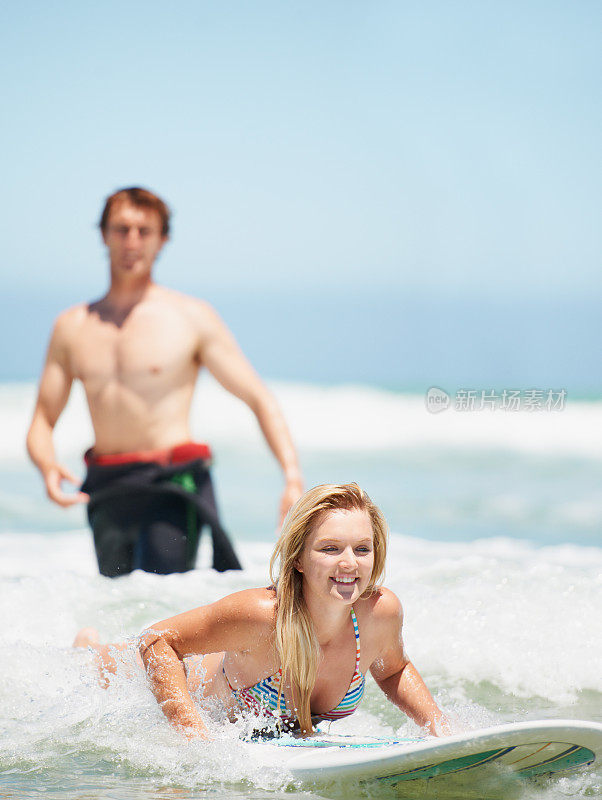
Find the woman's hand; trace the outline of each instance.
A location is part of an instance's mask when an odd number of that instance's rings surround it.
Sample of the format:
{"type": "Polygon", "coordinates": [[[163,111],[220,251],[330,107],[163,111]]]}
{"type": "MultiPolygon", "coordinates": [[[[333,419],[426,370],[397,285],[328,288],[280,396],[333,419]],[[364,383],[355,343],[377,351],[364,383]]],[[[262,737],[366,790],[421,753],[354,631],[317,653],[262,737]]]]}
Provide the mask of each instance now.
{"type": "Polygon", "coordinates": [[[433,717],[425,726],[428,731],[432,736],[443,737],[452,735],[451,723],[446,715],[444,714],[437,708],[437,712],[433,716],[433,717]]]}
{"type": "Polygon", "coordinates": [[[380,687],[390,699],[394,703],[421,727],[426,728],[432,736],[445,736],[451,733],[450,724],[447,718],[439,708],[419,673],[411,662],[407,661],[403,667],[387,677],[376,679],[380,687]]]}
{"type": "Polygon", "coordinates": [[[202,722],[199,724],[192,725],[182,729],[182,733],[190,740],[200,739],[205,741],[209,741],[212,739],[205,725],[202,722]]]}

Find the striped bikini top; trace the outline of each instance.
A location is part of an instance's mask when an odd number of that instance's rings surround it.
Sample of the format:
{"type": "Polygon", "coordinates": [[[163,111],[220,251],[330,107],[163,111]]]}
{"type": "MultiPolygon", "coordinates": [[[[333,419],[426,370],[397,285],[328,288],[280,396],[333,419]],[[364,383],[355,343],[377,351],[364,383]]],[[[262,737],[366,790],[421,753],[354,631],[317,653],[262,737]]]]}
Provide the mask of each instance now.
{"type": "MultiPolygon", "coordinates": [[[[224,672],[227,682],[240,705],[258,713],[266,713],[272,716],[278,716],[284,721],[290,721],[295,719],[296,715],[284,705],[285,701],[282,695],[278,706],[278,697],[282,674],[282,667],[276,673],[267,677],[252,686],[241,689],[234,689],[224,672]]],[[[365,688],[365,677],[359,668],[360,660],[360,645],[359,628],[354,610],[351,607],[351,615],[356,642],[356,655],[355,670],[346,694],[336,708],[329,712],[312,715],[313,722],[338,720],[352,714],[360,704],[365,688]]]]}

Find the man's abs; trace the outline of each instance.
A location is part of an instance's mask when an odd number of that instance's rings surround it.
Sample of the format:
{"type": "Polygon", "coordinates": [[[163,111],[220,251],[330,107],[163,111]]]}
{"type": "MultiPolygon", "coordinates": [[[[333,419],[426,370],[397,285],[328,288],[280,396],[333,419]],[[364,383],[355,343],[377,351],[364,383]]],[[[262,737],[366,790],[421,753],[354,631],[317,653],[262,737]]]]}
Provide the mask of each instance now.
{"type": "Polygon", "coordinates": [[[185,315],[180,314],[170,304],[158,306],[133,310],[132,316],[119,327],[90,310],[71,343],[70,356],[73,376],[81,380],[86,393],[95,435],[94,449],[97,454],[103,454],[167,448],[190,439],[189,412],[199,367],[197,356],[198,344],[195,332],[185,315]]]}
{"type": "Polygon", "coordinates": [[[151,402],[138,392],[114,381],[108,381],[102,392],[93,394],[86,390],[95,437],[94,450],[97,455],[169,448],[190,440],[189,413],[194,384],[176,387],[159,399],[151,402]]]}

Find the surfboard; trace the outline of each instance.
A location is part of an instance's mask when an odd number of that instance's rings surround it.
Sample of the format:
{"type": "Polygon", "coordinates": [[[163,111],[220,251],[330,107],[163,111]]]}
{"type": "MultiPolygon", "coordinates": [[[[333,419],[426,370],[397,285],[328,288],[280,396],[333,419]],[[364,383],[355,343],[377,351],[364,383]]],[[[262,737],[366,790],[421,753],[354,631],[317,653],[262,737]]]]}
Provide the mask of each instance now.
{"type": "Polygon", "coordinates": [[[460,776],[472,783],[492,775],[506,774],[525,779],[560,774],[602,763],[602,723],[572,720],[543,720],[500,725],[442,738],[379,739],[370,737],[336,736],[321,732],[307,739],[286,736],[260,744],[267,761],[278,764],[291,773],[294,779],[308,783],[324,783],[334,780],[373,781],[392,787],[411,781],[442,781],[460,776]]]}

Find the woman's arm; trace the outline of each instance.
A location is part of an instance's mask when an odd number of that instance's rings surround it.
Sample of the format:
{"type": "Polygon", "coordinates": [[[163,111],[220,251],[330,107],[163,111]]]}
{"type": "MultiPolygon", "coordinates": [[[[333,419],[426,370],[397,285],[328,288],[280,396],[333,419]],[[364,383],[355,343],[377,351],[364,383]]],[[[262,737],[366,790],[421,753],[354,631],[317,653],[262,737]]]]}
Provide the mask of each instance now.
{"type": "Polygon", "coordinates": [[[188,689],[183,662],[168,641],[169,637],[151,629],[144,632],[140,638],[140,652],[153,693],[163,712],[171,724],[181,729],[189,736],[209,737],[206,727],[196,707],[188,689]]]}
{"type": "Polygon", "coordinates": [[[398,598],[391,591],[386,591],[378,601],[376,609],[379,625],[383,627],[380,639],[383,644],[381,652],[371,666],[371,672],[377,683],[389,699],[420,726],[428,729],[432,735],[446,735],[450,732],[448,720],[439,708],[419,673],[406,654],[402,638],[403,612],[398,598]]]}
{"type": "Polygon", "coordinates": [[[206,727],[189,692],[183,662],[186,656],[226,651],[252,651],[264,638],[274,609],[266,591],[253,589],[231,595],[210,605],[201,607],[156,624],[141,634],[139,649],[153,693],[169,722],[192,737],[199,736],[209,739],[206,727]]]}

